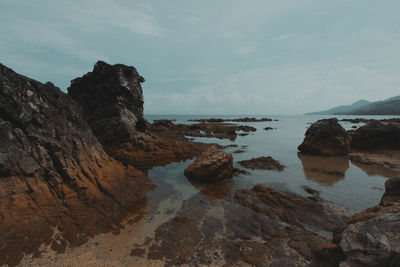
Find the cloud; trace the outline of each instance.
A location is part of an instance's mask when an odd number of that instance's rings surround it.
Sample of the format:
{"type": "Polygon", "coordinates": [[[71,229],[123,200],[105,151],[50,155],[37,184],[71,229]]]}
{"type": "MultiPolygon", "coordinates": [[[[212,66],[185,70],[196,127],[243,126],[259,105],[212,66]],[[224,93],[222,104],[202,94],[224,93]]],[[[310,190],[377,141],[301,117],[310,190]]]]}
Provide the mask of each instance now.
{"type": "Polygon", "coordinates": [[[242,114],[298,114],[325,109],[338,105],[350,104],[362,98],[374,101],[396,95],[400,90],[400,76],[385,74],[376,70],[357,65],[349,66],[337,66],[333,68],[328,65],[310,65],[306,66],[299,65],[295,66],[263,68],[253,69],[235,74],[205,86],[200,86],[177,93],[159,92],[157,93],[145,90],[146,104],[145,112],[156,113],[225,114],[229,113],[242,114]]]}
{"type": "Polygon", "coordinates": [[[194,25],[192,24],[197,24],[201,21],[200,20],[198,17],[194,16],[190,16],[186,17],[181,21],[185,24],[189,24],[194,25]]]}
{"type": "Polygon", "coordinates": [[[254,52],[257,46],[257,43],[253,42],[245,42],[241,44],[240,45],[236,50],[236,52],[240,55],[246,55],[250,54],[254,52]]]}
{"type": "Polygon", "coordinates": [[[288,39],[292,36],[288,34],[282,34],[278,36],[274,39],[277,40],[281,40],[279,41],[284,40],[288,39]]]}

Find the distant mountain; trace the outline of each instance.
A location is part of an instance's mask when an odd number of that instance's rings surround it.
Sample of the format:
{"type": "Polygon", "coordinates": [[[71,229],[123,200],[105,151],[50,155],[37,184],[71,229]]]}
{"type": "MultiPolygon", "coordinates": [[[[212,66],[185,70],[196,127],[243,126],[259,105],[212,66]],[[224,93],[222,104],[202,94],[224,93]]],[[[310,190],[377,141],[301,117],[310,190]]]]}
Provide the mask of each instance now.
{"type": "Polygon", "coordinates": [[[366,100],[360,100],[356,102],[351,105],[347,105],[335,107],[328,110],[318,112],[306,113],[306,115],[400,115],[400,94],[399,96],[395,96],[382,101],[370,102],[366,100]]]}
{"type": "Polygon", "coordinates": [[[373,103],[347,112],[339,112],[334,114],[341,115],[400,115],[400,97],[399,100],[386,101],[388,100],[373,103]]]}
{"type": "Polygon", "coordinates": [[[350,105],[344,105],[332,108],[328,110],[320,111],[318,112],[306,113],[306,115],[332,115],[337,113],[348,112],[355,109],[360,108],[368,105],[372,103],[366,100],[360,100],[350,105]]]}

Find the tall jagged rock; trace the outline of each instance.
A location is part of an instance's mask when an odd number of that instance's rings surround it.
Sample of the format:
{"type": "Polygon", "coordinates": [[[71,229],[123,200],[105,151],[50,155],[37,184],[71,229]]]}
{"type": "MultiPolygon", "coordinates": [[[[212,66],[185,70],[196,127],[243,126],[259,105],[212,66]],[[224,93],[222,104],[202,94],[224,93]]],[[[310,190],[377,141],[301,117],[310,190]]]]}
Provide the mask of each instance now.
{"type": "Polygon", "coordinates": [[[130,166],[125,166],[109,157],[105,152],[84,118],[81,108],[67,95],[50,83],[43,84],[18,74],[0,63],[0,238],[0,265],[8,264],[13,265],[18,263],[23,254],[39,253],[38,248],[43,243],[51,244],[52,248],[62,252],[66,247],[80,244],[96,233],[110,230],[121,221],[127,210],[137,210],[142,208],[146,200],[146,191],[151,187],[143,173],[130,166]],[[59,233],[54,235],[55,227],[59,233]]]}
{"type": "Polygon", "coordinates": [[[175,138],[161,137],[146,130],[146,123],[143,117],[143,94],[141,84],[144,80],[134,67],[119,64],[111,65],[99,60],[94,66],[93,70],[82,77],[74,79],[68,89],[68,94],[82,106],[84,110],[85,117],[93,131],[109,155],[126,164],[132,164],[137,167],[144,168],[160,165],[193,157],[197,153],[205,149],[204,145],[189,143],[184,140],[175,141],[175,138]]]}
{"type": "Polygon", "coordinates": [[[107,146],[127,142],[138,132],[143,132],[145,129],[145,122],[143,116],[143,92],[140,84],[144,82],[144,78],[138,74],[137,70],[133,67],[120,64],[110,65],[102,61],[98,61],[94,66],[93,71],[71,81],[71,85],[68,89],[68,94],[74,99],[81,104],[84,110],[85,116],[95,134],[102,144],[107,146]]]}

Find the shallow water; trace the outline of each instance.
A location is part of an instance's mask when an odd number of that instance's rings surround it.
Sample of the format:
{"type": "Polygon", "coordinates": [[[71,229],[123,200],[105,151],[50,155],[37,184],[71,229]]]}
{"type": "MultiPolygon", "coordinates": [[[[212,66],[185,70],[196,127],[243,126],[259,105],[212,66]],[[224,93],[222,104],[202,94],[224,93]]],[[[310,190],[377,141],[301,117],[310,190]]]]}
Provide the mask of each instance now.
{"type": "MultiPolygon", "coordinates": [[[[242,188],[250,188],[256,184],[261,184],[275,188],[282,191],[293,192],[300,195],[307,196],[302,186],[309,186],[321,192],[320,196],[325,199],[348,209],[353,212],[357,212],[378,204],[383,193],[385,180],[389,177],[400,174],[396,172],[359,164],[355,165],[345,157],[336,157],[330,158],[304,155],[298,153],[297,147],[302,141],[309,124],[323,118],[328,118],[333,116],[310,116],[300,115],[298,116],[246,116],[259,118],[266,117],[279,120],[270,122],[236,123],[243,125],[248,125],[257,128],[257,132],[251,132],[246,136],[238,136],[236,140],[209,138],[195,138],[195,141],[225,145],[235,144],[239,147],[229,147],[224,150],[233,154],[235,167],[245,169],[236,162],[254,157],[271,156],[285,166],[284,171],[248,170],[251,174],[234,177],[229,189],[230,193],[242,188]],[[244,153],[232,153],[238,149],[244,150],[244,153]],[[271,127],[276,129],[265,131],[264,127],[271,127]],[[317,169],[331,171],[331,173],[316,171],[317,169]],[[333,174],[338,173],[344,173],[344,176],[333,174]]],[[[199,185],[194,185],[184,177],[183,170],[194,160],[190,160],[180,163],[173,163],[167,166],[152,168],[148,173],[149,178],[156,184],[163,182],[164,186],[157,190],[157,194],[162,194],[162,189],[167,183],[171,194],[166,198],[172,198],[179,202],[185,200],[198,193],[205,186],[199,185]]],[[[177,123],[194,123],[187,120],[191,119],[208,118],[214,117],[219,118],[233,118],[246,117],[229,115],[223,116],[217,115],[213,116],[199,115],[146,115],[146,119],[150,121],[157,119],[175,119],[177,123]]],[[[364,124],[354,124],[347,122],[341,122],[344,128],[349,129],[354,125],[359,126],[364,124]]],[[[390,118],[394,116],[367,116],[367,118],[375,118],[379,119],[390,118]]],[[[346,118],[355,118],[361,116],[335,116],[339,119],[346,118]]]]}

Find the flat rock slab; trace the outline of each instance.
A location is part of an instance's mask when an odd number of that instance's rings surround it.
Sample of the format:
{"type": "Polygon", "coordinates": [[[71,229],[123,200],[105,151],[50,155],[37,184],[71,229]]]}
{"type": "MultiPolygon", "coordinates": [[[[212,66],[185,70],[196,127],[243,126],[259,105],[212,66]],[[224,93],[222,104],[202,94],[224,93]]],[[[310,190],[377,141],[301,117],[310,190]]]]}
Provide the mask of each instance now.
{"type": "Polygon", "coordinates": [[[263,157],[253,158],[249,160],[247,160],[239,161],[238,163],[247,168],[252,169],[272,170],[281,171],[284,169],[284,166],[278,161],[269,156],[267,157],[263,157]]]}

